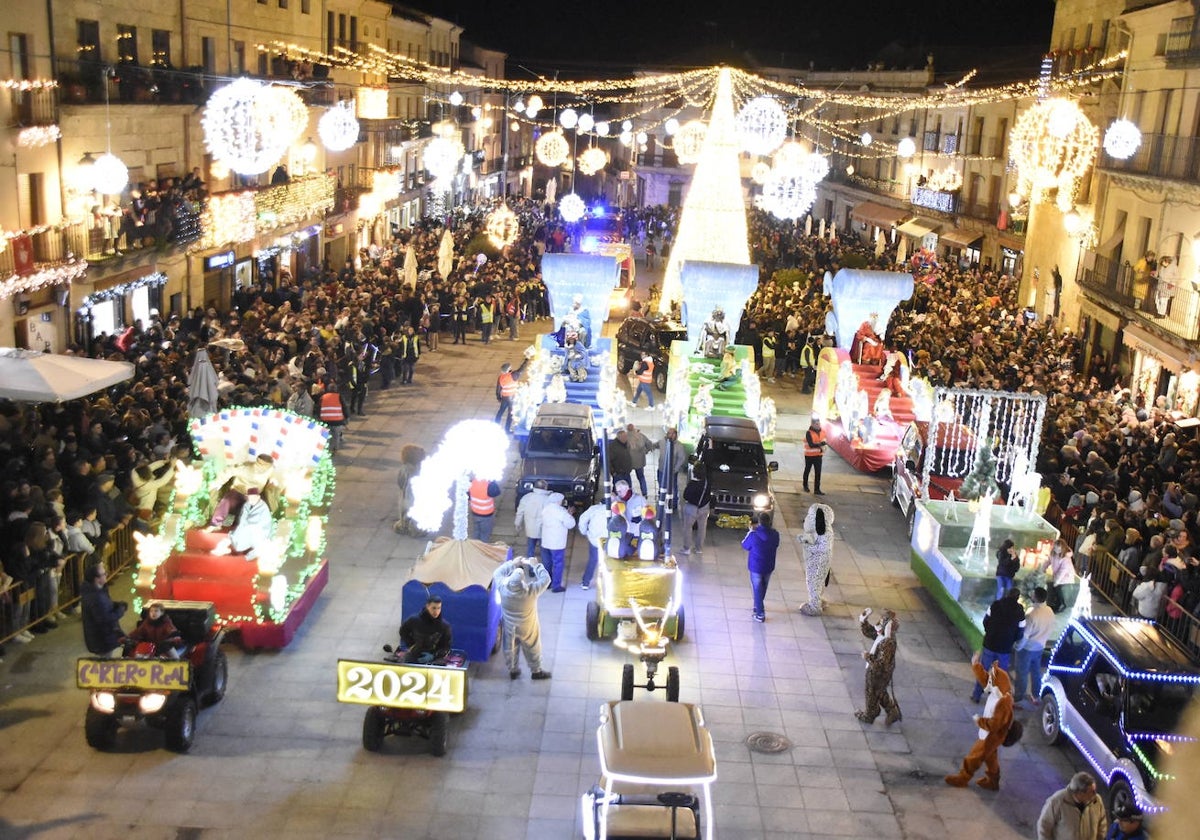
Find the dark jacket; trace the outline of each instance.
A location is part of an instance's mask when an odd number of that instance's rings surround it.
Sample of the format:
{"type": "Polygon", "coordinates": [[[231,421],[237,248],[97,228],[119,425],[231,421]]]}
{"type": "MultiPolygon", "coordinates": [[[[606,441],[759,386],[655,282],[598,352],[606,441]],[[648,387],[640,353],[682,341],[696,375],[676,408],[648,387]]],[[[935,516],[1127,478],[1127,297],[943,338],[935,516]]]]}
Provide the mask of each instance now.
{"type": "Polygon", "coordinates": [[[408,649],[407,658],[411,660],[425,653],[433,654],[435,658],[440,658],[450,651],[452,644],[452,627],[442,618],[434,618],[423,607],[420,612],[404,621],[399,629],[400,639],[408,649]]]}
{"type": "Polygon", "coordinates": [[[759,525],[755,525],[742,541],[742,547],[748,551],[747,562],[748,570],[753,573],[764,574],[770,574],[775,570],[777,549],[780,543],[780,537],[777,530],[759,525]]]}
{"type": "Polygon", "coordinates": [[[616,438],[608,442],[608,464],[611,475],[627,475],[632,472],[633,468],[632,456],[628,444],[616,438]]]}
{"type": "Polygon", "coordinates": [[[711,488],[707,476],[700,478],[694,477],[689,480],[683,491],[683,498],[686,503],[702,508],[710,505],[712,498],[711,488]]]}
{"type": "Polygon", "coordinates": [[[82,618],[85,646],[91,653],[99,655],[107,654],[119,645],[124,635],[119,623],[120,618],[125,614],[127,607],[126,602],[113,602],[106,587],[98,587],[91,581],[84,581],[81,587],[82,618]]]}
{"type": "Polygon", "coordinates": [[[1006,596],[993,602],[983,618],[984,637],[982,646],[995,653],[1002,654],[1011,653],[1016,642],[1023,637],[1025,622],[1025,613],[1017,598],[1006,596]]]}
{"type": "Polygon", "coordinates": [[[1020,561],[1014,550],[1001,549],[997,553],[997,564],[995,572],[995,577],[1001,577],[1014,578],[1020,567],[1020,561]]]}

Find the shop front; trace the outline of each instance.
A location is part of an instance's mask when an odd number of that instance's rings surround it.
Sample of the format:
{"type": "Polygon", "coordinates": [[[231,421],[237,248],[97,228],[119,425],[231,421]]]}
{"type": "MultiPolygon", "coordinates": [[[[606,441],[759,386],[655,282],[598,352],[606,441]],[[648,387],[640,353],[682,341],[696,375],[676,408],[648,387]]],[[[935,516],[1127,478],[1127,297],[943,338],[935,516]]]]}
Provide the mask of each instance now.
{"type": "Polygon", "coordinates": [[[912,215],[911,211],[891,207],[868,201],[864,201],[854,205],[849,214],[851,220],[857,223],[859,236],[866,241],[874,241],[878,232],[882,232],[890,244],[894,242],[896,226],[912,215]]]}
{"type": "Polygon", "coordinates": [[[355,231],[354,219],[348,214],[342,214],[326,221],[323,230],[324,245],[323,265],[331,268],[335,271],[339,271],[348,259],[353,259],[354,254],[351,250],[352,244],[350,240],[355,231]]]}
{"type": "Polygon", "coordinates": [[[913,251],[920,250],[925,250],[936,253],[941,225],[938,221],[918,216],[898,226],[896,231],[902,235],[908,237],[912,240],[913,251]]]}
{"type": "Polygon", "coordinates": [[[1174,346],[1163,338],[1136,324],[1131,323],[1126,325],[1122,333],[1122,343],[1132,352],[1132,390],[1135,397],[1141,396],[1147,405],[1152,405],[1157,397],[1165,395],[1168,407],[1175,409],[1181,398],[1195,403],[1195,386],[1194,365],[1188,358],[1187,352],[1174,346]]]}
{"type": "Polygon", "coordinates": [[[940,242],[945,248],[945,255],[950,262],[954,262],[961,268],[967,268],[980,265],[983,234],[979,232],[961,228],[945,230],[940,236],[940,242]]]}
{"type": "Polygon", "coordinates": [[[200,300],[193,299],[193,305],[200,305],[206,309],[211,308],[222,310],[226,309],[235,288],[235,274],[238,261],[238,251],[231,248],[201,257],[202,281],[200,300]]]}
{"type": "Polygon", "coordinates": [[[1019,277],[1022,270],[1025,244],[1023,237],[1001,232],[998,237],[998,244],[1000,251],[999,268],[1001,273],[1019,277]]]}
{"type": "Polygon", "coordinates": [[[1083,344],[1084,375],[1097,376],[1102,372],[1098,369],[1100,364],[1108,365],[1115,359],[1118,337],[1121,333],[1122,323],[1120,317],[1095,303],[1086,297],[1080,297],[1079,320],[1076,327],[1083,344]],[[1097,365],[1092,365],[1092,359],[1098,357],[1099,361],[1097,365]]]}
{"type": "Polygon", "coordinates": [[[131,325],[148,326],[152,318],[163,311],[164,288],[168,279],[166,274],[148,269],[139,275],[127,274],[106,280],[103,286],[98,285],[81,300],[75,318],[76,342],[90,348],[95,341],[104,337],[118,335],[131,325]]]}

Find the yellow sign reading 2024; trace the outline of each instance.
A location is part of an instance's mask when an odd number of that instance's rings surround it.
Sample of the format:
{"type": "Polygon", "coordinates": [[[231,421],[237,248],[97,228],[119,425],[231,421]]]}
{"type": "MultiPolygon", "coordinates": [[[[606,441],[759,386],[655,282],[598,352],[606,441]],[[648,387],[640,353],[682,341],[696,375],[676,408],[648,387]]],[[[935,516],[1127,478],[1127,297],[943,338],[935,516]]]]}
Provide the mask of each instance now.
{"type": "Polygon", "coordinates": [[[338,660],[338,701],[365,705],[457,713],[464,711],[466,700],[466,671],[462,668],[338,660]]]}
{"type": "Polygon", "coordinates": [[[127,688],[161,691],[186,691],[190,684],[190,663],[185,660],[157,660],[81,658],[77,662],[77,687],[96,690],[116,690],[127,688]]]}

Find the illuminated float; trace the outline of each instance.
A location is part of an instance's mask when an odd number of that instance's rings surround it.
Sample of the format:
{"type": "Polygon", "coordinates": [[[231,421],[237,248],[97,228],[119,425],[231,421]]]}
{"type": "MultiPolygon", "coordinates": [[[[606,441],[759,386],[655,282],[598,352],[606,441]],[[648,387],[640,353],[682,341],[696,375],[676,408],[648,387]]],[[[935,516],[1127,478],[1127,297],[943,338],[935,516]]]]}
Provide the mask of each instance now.
{"type": "Polygon", "coordinates": [[[134,609],[151,600],[211,601],[219,622],[237,633],[244,648],[282,648],[291,641],[329,579],[325,556],[327,516],[334,495],[335,471],[328,449],[329,429],[315,420],[277,408],[232,408],[191,420],[190,431],[197,460],[190,464],[178,463],[168,510],[156,534],[138,537],[138,562],[133,584],[134,609]],[[257,520],[251,511],[262,504],[269,513],[257,520]]]}

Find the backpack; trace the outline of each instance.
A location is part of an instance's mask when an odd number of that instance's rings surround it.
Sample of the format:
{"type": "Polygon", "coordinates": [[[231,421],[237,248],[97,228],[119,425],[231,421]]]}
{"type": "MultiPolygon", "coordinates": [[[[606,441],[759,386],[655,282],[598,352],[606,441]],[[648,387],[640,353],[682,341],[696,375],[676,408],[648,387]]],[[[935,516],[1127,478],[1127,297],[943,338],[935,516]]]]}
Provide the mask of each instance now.
{"type": "Polygon", "coordinates": [[[1003,741],[1003,746],[1008,747],[1016,745],[1022,738],[1024,729],[1023,724],[1018,719],[1013,719],[1003,741]]]}

